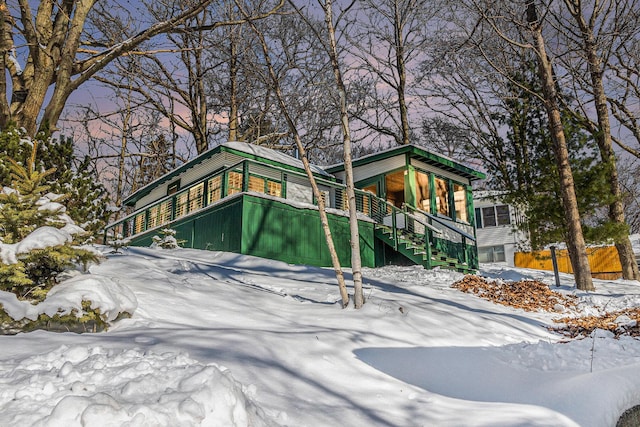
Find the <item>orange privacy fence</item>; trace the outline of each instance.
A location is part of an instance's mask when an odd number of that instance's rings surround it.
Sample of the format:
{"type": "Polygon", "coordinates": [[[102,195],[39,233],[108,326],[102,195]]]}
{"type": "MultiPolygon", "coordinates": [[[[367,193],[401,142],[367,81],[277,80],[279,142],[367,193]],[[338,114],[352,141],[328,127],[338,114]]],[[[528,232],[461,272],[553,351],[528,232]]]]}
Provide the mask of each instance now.
{"type": "MultiPolygon", "coordinates": [[[[586,248],[593,277],[601,279],[610,280],[619,279],[622,275],[622,268],[619,259],[617,249],[613,246],[608,246],[604,247],[594,247],[586,248]]],[[[515,253],[514,260],[515,266],[518,267],[553,271],[553,268],[550,251],[545,251],[531,252],[527,253],[521,252],[515,253]]],[[[556,249],[556,255],[558,266],[558,271],[566,273],[573,273],[567,250],[561,249],[556,249]]]]}

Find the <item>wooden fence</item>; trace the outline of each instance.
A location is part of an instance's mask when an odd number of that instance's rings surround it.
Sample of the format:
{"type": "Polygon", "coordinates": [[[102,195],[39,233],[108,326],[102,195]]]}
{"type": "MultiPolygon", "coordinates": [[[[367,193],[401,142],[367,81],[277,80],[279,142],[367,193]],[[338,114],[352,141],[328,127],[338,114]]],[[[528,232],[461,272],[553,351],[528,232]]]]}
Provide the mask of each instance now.
{"type": "MultiPolygon", "coordinates": [[[[592,273],[592,277],[605,280],[614,280],[622,277],[622,268],[619,259],[617,249],[613,246],[606,246],[602,247],[587,247],[587,253],[592,273]]],[[[515,253],[514,262],[516,267],[553,271],[553,268],[550,251],[546,251],[530,252],[526,253],[522,252],[515,253]]],[[[556,254],[558,265],[558,271],[566,273],[573,273],[567,250],[561,249],[557,249],[556,254]]]]}

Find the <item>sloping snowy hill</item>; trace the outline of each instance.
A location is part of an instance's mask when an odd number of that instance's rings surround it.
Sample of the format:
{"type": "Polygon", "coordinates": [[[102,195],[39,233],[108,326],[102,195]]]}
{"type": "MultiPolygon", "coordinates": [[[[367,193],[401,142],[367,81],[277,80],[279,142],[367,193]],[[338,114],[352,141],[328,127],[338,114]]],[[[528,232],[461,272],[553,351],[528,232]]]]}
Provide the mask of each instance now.
{"type": "MultiPolygon", "coordinates": [[[[326,426],[613,426],[624,410],[640,403],[640,341],[627,337],[616,340],[602,330],[588,339],[568,341],[546,328],[558,314],[530,313],[492,303],[449,287],[463,275],[414,267],[389,267],[365,270],[366,304],[363,310],[339,309],[339,292],[331,270],[292,265],[228,253],[187,250],[129,249],[94,267],[85,279],[129,289],[138,304],[131,319],[120,320],[108,333],[75,335],[39,332],[0,337],[0,426],[30,425],[63,426],[95,425],[326,426]]],[[[636,282],[596,282],[597,292],[581,296],[581,310],[586,313],[640,305],[640,284],[636,282]]],[[[552,274],[492,265],[480,272],[488,277],[516,280],[526,277],[553,283],[552,274]]],[[[564,292],[571,292],[571,276],[562,276],[564,292]]]]}

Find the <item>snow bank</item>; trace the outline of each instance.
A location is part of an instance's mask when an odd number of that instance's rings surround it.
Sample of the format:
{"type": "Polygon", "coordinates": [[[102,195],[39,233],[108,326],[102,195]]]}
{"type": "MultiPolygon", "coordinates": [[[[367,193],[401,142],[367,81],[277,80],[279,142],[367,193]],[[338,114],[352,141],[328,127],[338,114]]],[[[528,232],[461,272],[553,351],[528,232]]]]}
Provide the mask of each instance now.
{"type": "Polygon", "coordinates": [[[7,244],[0,242],[0,261],[6,264],[13,264],[17,263],[17,255],[24,254],[36,249],[43,249],[48,247],[59,246],[73,241],[73,234],[77,234],[84,231],[79,227],[67,224],[64,228],[59,229],[51,226],[45,226],[38,228],[25,237],[22,241],[12,244],[7,244]]]}
{"type": "Polygon", "coordinates": [[[0,425],[22,425],[71,427],[92,425],[109,426],[249,426],[271,426],[276,424],[268,420],[261,409],[254,404],[252,396],[254,387],[243,388],[225,369],[213,364],[203,364],[182,354],[170,353],[157,354],[134,349],[107,350],[101,347],[73,346],[62,346],[49,353],[30,357],[19,362],[13,361],[0,362],[0,370],[9,373],[0,377],[0,425]]]}
{"type": "Polygon", "coordinates": [[[121,313],[126,312],[132,314],[137,307],[137,299],[130,289],[105,276],[81,274],[54,286],[43,302],[33,305],[27,301],[21,301],[12,293],[0,291],[0,301],[5,311],[12,319],[19,320],[26,318],[32,320],[37,319],[38,315],[44,313],[51,317],[56,314],[69,314],[74,308],[80,317],[82,313],[82,301],[91,301],[91,308],[98,308],[107,321],[112,321],[121,313]]]}

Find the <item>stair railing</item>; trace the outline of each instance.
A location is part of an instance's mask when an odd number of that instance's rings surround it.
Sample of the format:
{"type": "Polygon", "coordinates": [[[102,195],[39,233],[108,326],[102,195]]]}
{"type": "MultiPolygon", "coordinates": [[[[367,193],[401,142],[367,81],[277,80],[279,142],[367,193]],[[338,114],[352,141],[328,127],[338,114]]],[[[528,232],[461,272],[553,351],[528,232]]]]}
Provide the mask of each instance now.
{"type": "Polygon", "coordinates": [[[470,262],[467,251],[467,242],[473,242],[474,246],[476,243],[476,237],[442,220],[436,216],[422,210],[406,204],[403,204],[403,208],[409,212],[426,219],[427,223],[440,231],[442,235],[444,235],[447,240],[456,241],[459,239],[462,245],[462,262],[470,266],[470,262]],[[453,232],[453,238],[449,235],[453,232]]]}
{"type": "MultiPolygon", "coordinates": [[[[402,209],[370,192],[359,190],[355,190],[357,211],[372,219],[377,224],[390,229],[393,248],[397,251],[401,238],[410,244],[417,245],[425,250],[426,267],[430,269],[431,259],[431,243],[433,234],[441,235],[442,231],[428,222],[427,219],[418,216],[410,212],[406,209],[402,209]]],[[[341,192],[337,195],[337,199],[341,201],[343,206],[347,204],[340,199],[346,195],[341,192]]]]}

